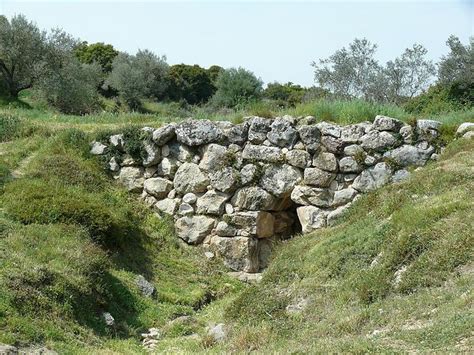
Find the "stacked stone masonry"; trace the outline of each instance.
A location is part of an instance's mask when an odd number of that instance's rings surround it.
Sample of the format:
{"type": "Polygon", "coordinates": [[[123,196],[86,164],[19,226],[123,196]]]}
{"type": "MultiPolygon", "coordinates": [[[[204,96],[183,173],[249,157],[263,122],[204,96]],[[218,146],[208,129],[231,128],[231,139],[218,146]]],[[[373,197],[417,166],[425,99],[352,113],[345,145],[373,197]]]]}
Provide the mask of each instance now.
{"type": "Polygon", "coordinates": [[[401,181],[409,176],[408,166],[423,166],[428,160],[437,158],[435,144],[439,135],[440,122],[430,120],[418,120],[415,127],[389,117],[377,116],[374,121],[342,126],[326,122],[319,122],[312,116],[296,118],[285,116],[273,119],[250,117],[240,124],[202,120],[188,120],[177,124],[173,123],[156,129],[144,127],[143,154],[139,160],[125,153],[126,143],[121,135],[114,135],[106,142],[92,142],[92,154],[108,156],[108,165],[114,177],[130,191],[140,193],[143,200],[159,214],[173,216],[177,235],[188,244],[201,245],[208,251],[221,256],[228,267],[236,271],[257,272],[266,267],[273,242],[278,239],[287,238],[297,232],[307,233],[333,224],[361,194],[389,183],[401,181]]]}

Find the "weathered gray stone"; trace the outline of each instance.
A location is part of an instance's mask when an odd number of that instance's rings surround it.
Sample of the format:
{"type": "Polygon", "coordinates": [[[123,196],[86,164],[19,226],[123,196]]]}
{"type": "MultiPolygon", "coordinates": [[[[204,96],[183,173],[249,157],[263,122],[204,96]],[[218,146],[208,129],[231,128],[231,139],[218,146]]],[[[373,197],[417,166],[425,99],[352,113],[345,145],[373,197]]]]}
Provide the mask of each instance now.
{"type": "Polygon", "coordinates": [[[421,119],[422,120],[417,120],[417,124],[416,128],[419,141],[420,140],[425,140],[429,142],[431,142],[435,140],[439,135],[439,129],[441,126],[441,122],[433,120],[421,119]]]}
{"type": "Polygon", "coordinates": [[[154,207],[161,212],[170,215],[174,215],[178,207],[178,203],[179,203],[176,199],[170,198],[166,198],[164,199],[159,201],[155,203],[154,207]]]}
{"type": "Polygon", "coordinates": [[[276,203],[275,197],[265,190],[260,187],[256,186],[247,186],[249,187],[244,187],[237,190],[232,199],[232,204],[242,209],[251,210],[269,210],[273,209],[276,203]]]}
{"type": "Polygon", "coordinates": [[[182,199],[183,202],[191,205],[196,203],[197,199],[197,196],[193,193],[188,193],[184,195],[182,199]]]}
{"type": "Polygon", "coordinates": [[[153,131],[152,138],[152,139],[158,146],[162,146],[169,142],[171,140],[176,136],[175,131],[175,124],[168,124],[164,126],[157,129],[153,131]]]}
{"type": "Polygon", "coordinates": [[[200,168],[205,171],[210,171],[215,169],[219,169],[227,163],[227,148],[224,146],[216,144],[208,144],[203,149],[203,155],[199,165],[200,168]]]}
{"type": "Polygon", "coordinates": [[[256,180],[257,178],[258,168],[256,165],[252,164],[246,164],[240,171],[240,181],[242,185],[246,185],[256,180]]]}
{"type": "Polygon", "coordinates": [[[169,152],[169,156],[167,156],[171,159],[177,160],[181,162],[190,162],[193,158],[194,154],[192,150],[188,147],[184,145],[177,142],[172,142],[174,143],[168,144],[169,152]]]}
{"type": "Polygon", "coordinates": [[[346,204],[352,201],[354,198],[358,193],[358,191],[351,187],[347,187],[349,188],[342,189],[334,192],[333,206],[338,206],[346,204]]]}
{"type": "Polygon", "coordinates": [[[198,146],[206,144],[220,141],[222,138],[222,131],[217,126],[214,122],[207,120],[187,120],[177,125],[175,129],[176,134],[178,142],[185,144],[189,146],[198,146]]]}
{"type": "Polygon", "coordinates": [[[122,167],[118,175],[118,179],[120,183],[126,187],[128,191],[135,192],[139,192],[142,190],[144,182],[144,169],[141,167],[122,167]]]}
{"type": "Polygon", "coordinates": [[[405,126],[401,127],[399,132],[402,137],[405,144],[411,144],[413,143],[415,138],[414,135],[414,130],[412,126],[410,125],[403,125],[405,126]]]}
{"type": "Polygon", "coordinates": [[[401,127],[402,127],[403,123],[402,121],[392,118],[386,116],[378,115],[375,118],[373,125],[373,128],[379,131],[389,131],[398,132],[401,127]]]}
{"type": "Polygon", "coordinates": [[[111,135],[109,141],[111,145],[112,146],[120,152],[123,152],[124,150],[124,145],[123,134],[121,134],[111,135]]]}
{"type": "Polygon", "coordinates": [[[209,176],[212,187],[219,191],[227,193],[233,192],[238,186],[239,180],[239,174],[234,168],[230,167],[225,167],[218,170],[211,172],[209,176]]]}
{"type": "Polygon", "coordinates": [[[115,326],[115,320],[113,316],[108,312],[103,312],[102,314],[102,318],[107,326],[111,327],[115,326]]]}
{"type": "Polygon", "coordinates": [[[334,226],[341,217],[346,213],[350,206],[350,204],[345,204],[347,205],[341,206],[332,211],[328,213],[327,218],[327,225],[330,226],[334,226]]]}
{"type": "Polygon", "coordinates": [[[295,149],[288,152],[287,152],[285,156],[287,161],[290,165],[304,169],[306,167],[307,167],[308,163],[311,159],[311,156],[307,151],[303,150],[295,149]]]}
{"type": "Polygon", "coordinates": [[[267,137],[267,133],[270,131],[271,127],[272,120],[260,117],[254,117],[249,120],[250,125],[248,132],[248,139],[250,143],[256,144],[260,144],[264,142],[267,137]]]}
{"type": "Polygon", "coordinates": [[[0,354],[3,355],[17,355],[19,354],[19,350],[17,347],[10,345],[0,343],[0,354]]]}
{"type": "Polygon", "coordinates": [[[327,151],[333,153],[338,154],[342,153],[344,147],[344,143],[340,138],[336,138],[332,136],[327,135],[323,135],[321,139],[321,144],[325,147],[327,151]]]}
{"type": "Polygon", "coordinates": [[[230,198],[230,196],[221,192],[207,191],[205,194],[197,199],[196,208],[197,206],[196,213],[201,214],[221,215],[224,213],[224,209],[226,201],[230,198]]]}
{"type": "Polygon", "coordinates": [[[110,171],[115,172],[119,171],[120,170],[120,166],[116,158],[114,157],[112,157],[109,162],[108,164],[109,168],[110,171]]]}
{"type": "Polygon", "coordinates": [[[365,130],[363,126],[356,124],[354,125],[348,125],[341,128],[341,135],[340,137],[343,143],[348,144],[353,143],[357,143],[364,134],[365,134],[365,130]]]}
{"type": "Polygon", "coordinates": [[[271,125],[271,130],[267,133],[267,137],[270,142],[277,146],[282,147],[292,147],[296,142],[298,138],[298,133],[295,128],[293,128],[291,124],[288,120],[281,118],[276,118],[271,125]]]}
{"type": "Polygon", "coordinates": [[[297,208],[297,212],[298,218],[302,228],[302,233],[309,233],[315,230],[322,228],[326,226],[327,212],[317,207],[313,206],[302,206],[297,208]]]}
{"type": "Polygon", "coordinates": [[[325,152],[320,152],[322,153],[316,154],[314,155],[312,164],[316,167],[326,171],[335,172],[337,172],[338,168],[338,165],[337,160],[334,154],[325,152]]]}
{"type": "Polygon", "coordinates": [[[362,167],[358,163],[353,157],[349,156],[350,157],[345,157],[339,160],[339,170],[344,173],[353,173],[362,171],[362,167]]]}
{"type": "Polygon", "coordinates": [[[328,187],[335,178],[337,176],[333,173],[329,172],[323,170],[319,168],[306,168],[304,171],[304,180],[305,184],[314,186],[319,187],[328,187]]]}
{"type": "Polygon", "coordinates": [[[244,149],[242,155],[243,159],[248,160],[253,160],[265,162],[281,162],[283,159],[283,155],[280,148],[274,147],[270,147],[257,145],[247,144],[244,149]]]}
{"type": "Polygon", "coordinates": [[[462,136],[466,133],[470,131],[474,131],[474,122],[465,122],[460,125],[459,126],[456,132],[457,137],[458,136],[462,136]]]}
{"type": "Polygon", "coordinates": [[[198,165],[191,163],[183,163],[178,169],[175,175],[174,180],[174,187],[178,193],[183,194],[190,192],[196,193],[201,192],[205,192],[209,184],[209,180],[207,176],[199,169],[198,165]]]}
{"type": "Polygon", "coordinates": [[[307,186],[296,186],[293,190],[291,194],[291,199],[296,203],[302,205],[312,205],[320,207],[328,207],[332,204],[333,196],[333,192],[326,188],[315,188],[307,186]]]}
{"type": "Polygon", "coordinates": [[[170,191],[171,191],[173,187],[173,183],[171,181],[158,177],[156,178],[151,178],[144,181],[144,190],[149,194],[154,196],[159,199],[165,198],[170,191]]]}
{"type": "Polygon", "coordinates": [[[173,178],[178,168],[177,160],[171,158],[166,157],[161,160],[157,167],[157,175],[169,178],[173,178]]]}
{"type": "Polygon", "coordinates": [[[215,342],[219,343],[224,341],[227,335],[225,324],[221,323],[218,324],[208,329],[208,334],[215,342]]]}
{"type": "Polygon", "coordinates": [[[195,211],[194,212],[194,207],[187,203],[181,203],[178,209],[178,215],[183,216],[188,216],[193,215],[195,211]]]}
{"type": "Polygon", "coordinates": [[[380,151],[382,152],[392,148],[396,147],[399,143],[396,137],[392,134],[388,132],[384,131],[377,131],[375,130],[368,133],[361,138],[361,147],[367,150],[380,151]]]}
{"type": "Polygon", "coordinates": [[[258,259],[258,242],[255,238],[239,237],[230,238],[226,237],[213,236],[211,240],[211,246],[216,252],[219,255],[224,259],[224,264],[231,269],[235,271],[256,272],[259,270],[258,259]]]}
{"type": "Polygon", "coordinates": [[[392,173],[390,167],[386,163],[382,162],[377,164],[373,167],[371,167],[365,170],[357,177],[352,185],[353,188],[361,192],[367,192],[373,190],[382,186],[386,184],[390,181],[392,173]]]}
{"type": "Polygon", "coordinates": [[[234,125],[227,126],[229,127],[221,128],[226,139],[228,143],[232,144],[243,145],[247,140],[248,136],[249,124],[248,122],[243,122],[245,123],[234,125]]]}
{"type": "Polygon", "coordinates": [[[214,227],[215,219],[200,215],[198,216],[186,217],[182,217],[177,220],[175,224],[176,231],[178,236],[182,239],[189,244],[197,244],[201,243],[204,238],[209,234],[214,227]]]}
{"type": "Polygon", "coordinates": [[[303,125],[298,128],[298,132],[300,137],[302,141],[305,145],[308,152],[313,153],[317,151],[320,146],[321,137],[321,133],[318,127],[314,126],[307,125],[303,125]]]}
{"type": "Polygon", "coordinates": [[[468,131],[462,135],[462,138],[465,139],[470,139],[474,138],[474,131],[468,131]]]}
{"type": "Polygon", "coordinates": [[[151,297],[155,292],[155,288],[151,283],[146,280],[144,276],[140,275],[139,274],[136,278],[135,282],[142,295],[146,297],[151,297]]]}
{"type": "Polygon", "coordinates": [[[274,233],[274,227],[275,221],[273,216],[271,213],[262,211],[247,211],[243,212],[236,212],[231,215],[224,215],[224,220],[231,226],[245,232],[249,235],[255,236],[259,238],[266,238],[271,237],[274,233]]]}
{"type": "Polygon", "coordinates": [[[278,197],[282,197],[289,196],[294,187],[302,180],[302,175],[300,170],[292,166],[284,164],[280,166],[269,165],[265,170],[260,181],[260,185],[266,190],[272,194],[278,197]]]}
{"type": "Polygon", "coordinates": [[[348,156],[357,156],[357,155],[361,156],[361,155],[365,156],[365,152],[363,148],[360,145],[354,144],[347,146],[344,149],[344,154],[348,156]]]}
{"type": "Polygon", "coordinates": [[[101,155],[105,154],[107,150],[107,146],[104,144],[100,142],[94,141],[93,143],[92,141],[90,153],[93,155],[101,155]]]}
{"type": "Polygon", "coordinates": [[[341,127],[338,126],[330,123],[326,122],[323,121],[316,124],[315,126],[318,128],[322,135],[326,135],[331,136],[335,138],[340,138],[341,136],[341,127]]]}
{"type": "Polygon", "coordinates": [[[397,165],[405,167],[410,165],[419,166],[423,166],[430,157],[433,152],[434,154],[434,147],[428,146],[424,149],[410,145],[405,145],[387,152],[384,155],[384,157],[393,160],[397,165]]]}
{"type": "Polygon", "coordinates": [[[147,167],[158,164],[161,158],[160,148],[153,143],[151,142],[147,142],[147,141],[143,143],[146,155],[143,159],[143,166],[147,167]]]}

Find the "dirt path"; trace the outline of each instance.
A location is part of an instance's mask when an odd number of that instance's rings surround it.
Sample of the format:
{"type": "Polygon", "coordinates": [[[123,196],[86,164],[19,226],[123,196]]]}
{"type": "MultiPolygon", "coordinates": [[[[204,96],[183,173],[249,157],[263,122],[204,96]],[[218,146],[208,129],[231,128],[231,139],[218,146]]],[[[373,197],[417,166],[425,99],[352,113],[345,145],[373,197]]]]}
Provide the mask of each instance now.
{"type": "Polygon", "coordinates": [[[34,152],[19,162],[18,167],[11,172],[11,176],[15,179],[15,178],[19,178],[23,177],[25,172],[24,171],[25,169],[34,157],[35,157],[36,153],[37,152],[34,152]]]}

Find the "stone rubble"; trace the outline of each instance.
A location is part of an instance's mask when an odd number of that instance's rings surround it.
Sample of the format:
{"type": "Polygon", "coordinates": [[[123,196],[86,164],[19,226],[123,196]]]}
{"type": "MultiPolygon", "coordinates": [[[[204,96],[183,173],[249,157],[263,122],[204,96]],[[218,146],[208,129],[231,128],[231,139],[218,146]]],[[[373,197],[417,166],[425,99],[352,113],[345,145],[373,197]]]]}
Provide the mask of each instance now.
{"type": "MultiPolygon", "coordinates": [[[[441,123],[431,120],[419,120],[413,127],[391,117],[377,116],[373,121],[344,126],[318,121],[313,117],[295,117],[285,116],[273,119],[248,116],[242,124],[191,119],[166,125],[157,129],[147,128],[152,138],[143,142],[145,157],[138,161],[127,154],[127,143],[121,135],[113,135],[105,142],[91,142],[91,154],[108,156],[108,166],[114,177],[130,191],[142,194],[142,199],[158,213],[173,216],[178,237],[192,245],[203,245],[205,249],[223,260],[226,265],[235,272],[253,273],[261,271],[266,265],[269,253],[269,241],[287,238],[296,232],[308,232],[333,225],[359,195],[393,182],[399,182],[409,177],[409,166],[419,167],[438,157],[439,149],[436,145],[440,132],[441,123]]],[[[461,136],[473,131],[473,123],[463,123],[456,133],[461,136]]]]}

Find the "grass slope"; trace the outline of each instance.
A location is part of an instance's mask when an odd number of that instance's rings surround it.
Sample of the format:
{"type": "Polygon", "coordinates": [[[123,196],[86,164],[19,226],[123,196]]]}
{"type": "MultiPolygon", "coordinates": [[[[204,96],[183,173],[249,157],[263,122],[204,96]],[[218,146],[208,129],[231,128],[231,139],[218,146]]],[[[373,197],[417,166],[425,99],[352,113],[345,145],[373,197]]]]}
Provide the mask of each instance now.
{"type": "Polygon", "coordinates": [[[459,140],[450,144],[439,162],[415,172],[410,180],[400,184],[389,186],[369,194],[358,200],[345,218],[339,225],[309,235],[296,238],[281,246],[260,284],[247,289],[232,303],[223,307],[222,311],[233,328],[229,341],[216,347],[216,351],[225,350],[306,353],[310,352],[423,351],[466,351],[473,349],[474,314],[473,310],[474,203],[472,192],[474,188],[474,140],[466,141],[459,140]],[[301,312],[287,312],[289,304],[301,308],[301,312]]]}

